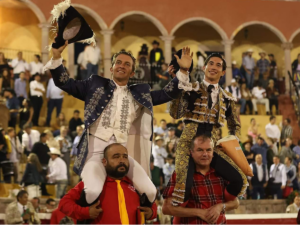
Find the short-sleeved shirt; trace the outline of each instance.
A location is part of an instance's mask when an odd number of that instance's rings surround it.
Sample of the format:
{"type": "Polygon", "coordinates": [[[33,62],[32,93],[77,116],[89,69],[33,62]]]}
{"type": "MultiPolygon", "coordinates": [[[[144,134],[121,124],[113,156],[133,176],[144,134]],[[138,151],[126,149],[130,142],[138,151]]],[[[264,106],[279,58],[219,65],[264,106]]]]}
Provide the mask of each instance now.
{"type": "Polygon", "coordinates": [[[268,69],[270,65],[269,61],[266,59],[259,59],[257,62],[257,66],[259,70],[260,75],[261,74],[265,73],[268,69]]]}
{"type": "MultiPolygon", "coordinates": [[[[214,205],[225,202],[224,195],[224,191],[227,183],[222,177],[218,176],[213,168],[204,175],[198,172],[195,172],[193,178],[193,184],[189,200],[184,203],[186,208],[190,208],[207,209],[214,205]]],[[[184,217],[178,218],[174,217],[174,224],[180,223],[181,224],[207,224],[207,222],[203,221],[200,217],[184,217]]],[[[176,182],[176,173],[175,170],[163,194],[164,199],[172,196],[176,182]]],[[[226,224],[225,214],[222,212],[217,220],[217,224],[226,224]]]]}
{"type": "Polygon", "coordinates": [[[252,70],[255,68],[255,62],[253,58],[248,56],[245,56],[243,59],[243,65],[247,68],[245,69],[252,70]]]}

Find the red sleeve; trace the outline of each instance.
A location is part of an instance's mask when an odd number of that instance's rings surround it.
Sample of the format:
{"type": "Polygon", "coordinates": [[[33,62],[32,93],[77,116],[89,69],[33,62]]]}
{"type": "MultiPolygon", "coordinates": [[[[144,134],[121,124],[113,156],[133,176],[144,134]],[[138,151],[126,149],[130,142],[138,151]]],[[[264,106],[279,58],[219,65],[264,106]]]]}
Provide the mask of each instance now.
{"type": "Polygon", "coordinates": [[[152,220],[157,218],[157,206],[155,202],[153,203],[151,208],[153,213],[152,212],[152,217],[149,219],[147,220],[152,220]]]}
{"type": "Polygon", "coordinates": [[[56,216],[57,218],[56,213],[56,212],[59,210],[57,209],[53,211],[51,215],[50,224],[59,224],[59,220],[58,222],[56,216]]]}
{"type": "Polygon", "coordinates": [[[59,206],[59,210],[65,214],[66,215],[74,219],[79,220],[89,219],[90,218],[89,213],[89,207],[82,207],[77,204],[76,205],[76,201],[80,199],[81,192],[83,191],[84,187],[84,183],[82,182],[80,182],[65,195],[64,196],[60,201],[59,206]]]}
{"type": "Polygon", "coordinates": [[[173,194],[174,190],[176,182],[176,172],[174,171],[171,178],[170,179],[166,188],[165,189],[163,193],[163,198],[165,199],[169,197],[172,197],[172,192],[173,194]]]}

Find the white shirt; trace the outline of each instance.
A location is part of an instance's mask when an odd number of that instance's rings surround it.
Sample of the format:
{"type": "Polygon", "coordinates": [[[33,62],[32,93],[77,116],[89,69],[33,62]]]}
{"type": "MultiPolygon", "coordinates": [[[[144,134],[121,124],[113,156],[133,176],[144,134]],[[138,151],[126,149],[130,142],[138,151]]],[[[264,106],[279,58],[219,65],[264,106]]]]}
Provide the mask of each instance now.
{"type": "Polygon", "coordinates": [[[164,131],[163,128],[159,127],[158,127],[154,129],[154,133],[157,133],[159,135],[164,134],[165,138],[168,134],[168,129],[167,127],[164,131]]]}
{"type": "Polygon", "coordinates": [[[258,87],[254,87],[252,91],[253,96],[257,98],[258,99],[262,99],[266,97],[266,90],[262,88],[260,90],[258,87]]]}
{"type": "MultiPolygon", "coordinates": [[[[18,211],[19,211],[22,216],[23,213],[25,208],[26,211],[28,207],[26,206],[28,205],[22,205],[21,203],[17,202],[18,211]]],[[[23,218],[22,219],[23,221],[23,218]]]]}
{"type": "Polygon", "coordinates": [[[91,134],[105,141],[109,141],[110,138],[114,135],[118,143],[125,143],[127,142],[129,130],[133,122],[139,115],[143,106],[138,103],[134,99],[127,86],[120,86],[115,83],[117,88],[114,90],[112,98],[108,104],[99,118],[90,127],[90,134],[91,134]]]}
{"type": "Polygon", "coordinates": [[[77,64],[78,64],[82,66],[86,69],[87,69],[87,61],[85,59],[84,55],[84,51],[80,53],[77,59],[77,64]]]}
{"type": "Polygon", "coordinates": [[[274,165],[276,164],[272,164],[270,170],[270,178],[275,178],[274,183],[282,183],[282,186],[285,186],[286,184],[287,178],[286,174],[286,170],[284,164],[280,164],[276,166],[274,165]],[[277,168],[277,171],[274,171],[274,168],[277,168]]]}
{"type": "MultiPolygon", "coordinates": [[[[258,180],[261,181],[263,180],[263,169],[262,165],[264,164],[259,165],[255,162],[257,170],[257,172],[258,180]]],[[[266,175],[266,180],[267,182],[269,178],[268,177],[268,171],[266,167],[266,172],[265,177],[266,175]]],[[[250,166],[250,167],[253,172],[253,167],[251,163],[250,166]]],[[[249,179],[250,181],[252,177],[248,177],[249,179]]]]}
{"type": "Polygon", "coordinates": [[[279,128],[276,124],[272,125],[270,122],[269,124],[267,124],[265,128],[266,132],[266,136],[271,138],[275,138],[277,139],[277,143],[280,139],[280,137],[281,133],[279,128]]]}
{"type": "Polygon", "coordinates": [[[27,61],[23,60],[19,61],[17,57],[16,59],[13,59],[11,63],[11,65],[13,68],[13,72],[14,74],[18,74],[22,72],[26,72],[24,71],[29,70],[29,65],[25,62],[27,61]]]}
{"type": "Polygon", "coordinates": [[[26,151],[31,151],[32,148],[35,143],[40,141],[40,132],[36,130],[31,129],[30,135],[28,135],[25,131],[24,134],[22,136],[22,146],[23,150],[25,148],[28,150],[26,151]]]}
{"type": "Polygon", "coordinates": [[[204,80],[206,79],[204,78],[203,82],[206,87],[210,86],[208,85],[212,85],[215,87],[212,89],[211,98],[212,96],[212,100],[213,104],[212,102],[212,107],[216,104],[218,100],[219,90],[219,85],[217,84],[211,84],[204,80]]]}
{"type": "Polygon", "coordinates": [[[58,181],[63,180],[67,180],[67,167],[65,161],[59,157],[58,157],[54,160],[50,159],[48,165],[48,166],[50,170],[50,174],[48,175],[51,180],[58,181]]]}
{"type": "Polygon", "coordinates": [[[163,165],[163,171],[164,175],[169,176],[171,176],[173,173],[175,169],[175,165],[174,164],[170,165],[171,164],[167,163],[163,165]]]}
{"type": "MultiPolygon", "coordinates": [[[[241,99],[241,92],[239,87],[238,96],[237,94],[237,90],[238,86],[235,86],[231,85],[232,92],[232,96],[237,99],[241,99]]],[[[226,87],[226,91],[230,92],[229,91],[229,87],[226,87]]]]}
{"type": "Polygon", "coordinates": [[[35,80],[34,80],[30,82],[30,90],[31,96],[37,96],[39,97],[43,95],[43,92],[35,90],[35,88],[38,88],[44,91],[45,93],[45,89],[43,85],[43,84],[35,80]]]}
{"type": "Polygon", "coordinates": [[[55,99],[60,99],[64,97],[64,95],[62,95],[63,91],[54,84],[53,78],[51,78],[48,83],[47,89],[46,98],[55,99]]]}
{"type": "Polygon", "coordinates": [[[99,61],[101,57],[100,52],[101,54],[100,48],[96,46],[96,47],[89,46],[85,48],[84,53],[84,58],[87,63],[89,62],[94,65],[98,64],[99,61]]]}
{"type": "Polygon", "coordinates": [[[35,75],[36,73],[40,74],[44,73],[42,72],[43,66],[44,65],[40,62],[37,63],[33,61],[33,63],[32,61],[29,65],[29,70],[31,75],[35,75]]]}
{"type": "Polygon", "coordinates": [[[197,66],[201,68],[201,70],[204,65],[204,61],[205,61],[203,57],[201,56],[199,56],[198,59],[197,66]]]}
{"type": "Polygon", "coordinates": [[[153,150],[152,154],[154,158],[154,165],[162,169],[164,165],[164,160],[168,155],[168,154],[165,149],[165,148],[157,146],[158,145],[155,145],[153,150]]]}
{"type": "Polygon", "coordinates": [[[255,67],[255,62],[253,58],[248,56],[245,56],[243,59],[243,65],[247,68],[245,69],[253,70],[255,67]]]}
{"type": "Polygon", "coordinates": [[[23,153],[22,148],[22,146],[17,135],[15,138],[11,138],[8,136],[7,136],[10,141],[11,147],[10,162],[16,163],[19,162],[17,153],[23,153]]]}

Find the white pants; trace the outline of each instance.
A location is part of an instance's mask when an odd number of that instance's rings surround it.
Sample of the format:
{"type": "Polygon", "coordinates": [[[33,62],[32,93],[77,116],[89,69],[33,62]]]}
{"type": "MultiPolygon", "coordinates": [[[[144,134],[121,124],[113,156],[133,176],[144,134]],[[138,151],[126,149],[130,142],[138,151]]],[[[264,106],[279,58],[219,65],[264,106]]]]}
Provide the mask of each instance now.
{"type": "MultiPolygon", "coordinates": [[[[102,191],[104,183],[106,179],[106,172],[105,168],[102,163],[103,153],[104,149],[109,145],[117,142],[114,136],[107,142],[100,139],[91,135],[89,137],[89,149],[86,161],[81,174],[82,179],[84,183],[84,188],[86,196],[86,200],[89,205],[96,200],[99,196],[102,191]]],[[[156,195],[157,190],[145,171],[138,162],[136,162],[133,158],[129,156],[129,170],[127,176],[133,183],[133,185],[137,190],[141,194],[145,193],[147,196],[150,202],[154,202],[156,195]]],[[[122,145],[126,147],[126,143],[121,143],[122,145]]]]}
{"type": "Polygon", "coordinates": [[[261,99],[252,99],[252,101],[253,107],[255,112],[257,112],[257,103],[265,104],[266,110],[266,112],[269,112],[269,99],[265,98],[261,99]]]}

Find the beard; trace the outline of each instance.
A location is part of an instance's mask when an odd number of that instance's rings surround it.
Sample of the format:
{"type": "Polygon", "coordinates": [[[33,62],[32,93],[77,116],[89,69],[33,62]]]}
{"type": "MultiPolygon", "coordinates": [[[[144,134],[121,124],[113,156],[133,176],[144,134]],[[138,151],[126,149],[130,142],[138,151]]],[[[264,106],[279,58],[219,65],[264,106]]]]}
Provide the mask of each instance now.
{"type": "Polygon", "coordinates": [[[122,178],[126,175],[127,175],[129,168],[130,167],[124,164],[121,164],[115,167],[113,167],[108,163],[107,162],[106,169],[107,175],[114,178],[122,178]],[[124,167],[125,169],[126,170],[122,171],[117,170],[121,167],[124,167]]]}

